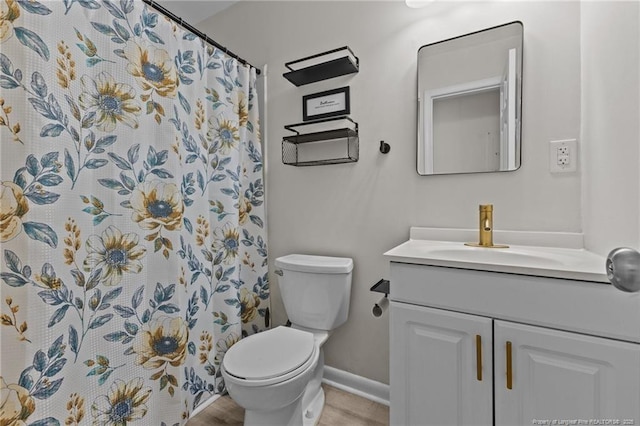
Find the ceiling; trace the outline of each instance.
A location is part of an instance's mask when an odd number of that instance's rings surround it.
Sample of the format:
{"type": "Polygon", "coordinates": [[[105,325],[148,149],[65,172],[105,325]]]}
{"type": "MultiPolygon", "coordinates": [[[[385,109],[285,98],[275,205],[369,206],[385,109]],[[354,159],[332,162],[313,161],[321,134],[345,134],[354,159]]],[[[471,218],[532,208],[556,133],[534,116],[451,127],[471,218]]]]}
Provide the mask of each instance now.
{"type": "Polygon", "coordinates": [[[196,27],[200,23],[217,13],[237,2],[238,1],[212,0],[157,0],[158,3],[188,23],[196,27]]]}

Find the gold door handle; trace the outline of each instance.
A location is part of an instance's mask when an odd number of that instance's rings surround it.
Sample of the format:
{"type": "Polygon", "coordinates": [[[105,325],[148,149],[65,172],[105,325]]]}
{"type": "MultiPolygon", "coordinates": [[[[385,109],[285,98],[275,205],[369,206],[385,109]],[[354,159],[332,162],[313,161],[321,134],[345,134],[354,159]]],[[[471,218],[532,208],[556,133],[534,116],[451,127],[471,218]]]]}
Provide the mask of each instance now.
{"type": "Polygon", "coordinates": [[[476,363],[477,379],[478,381],[482,381],[482,353],[481,338],[480,334],[475,336],[476,350],[476,363]]]}
{"type": "Polygon", "coordinates": [[[512,360],[512,342],[508,341],[506,343],[506,386],[510,391],[513,387],[513,383],[512,360]]]}

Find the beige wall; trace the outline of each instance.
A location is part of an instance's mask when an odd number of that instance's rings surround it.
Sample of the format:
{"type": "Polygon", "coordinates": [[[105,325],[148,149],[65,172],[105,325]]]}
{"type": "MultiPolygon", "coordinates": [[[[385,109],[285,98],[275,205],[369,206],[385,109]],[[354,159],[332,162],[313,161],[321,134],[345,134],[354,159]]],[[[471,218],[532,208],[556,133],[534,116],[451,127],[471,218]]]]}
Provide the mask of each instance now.
{"type": "MultiPolygon", "coordinates": [[[[268,64],[268,117],[266,130],[268,219],[270,260],[289,253],[309,253],[354,257],[355,265],[350,320],[333,334],[326,346],[326,364],[388,384],[388,315],[374,320],[370,309],[378,296],[369,292],[369,287],[381,277],[388,277],[388,264],[382,253],[407,239],[409,226],[475,228],[479,203],[494,203],[496,229],[511,230],[581,231],[581,181],[579,173],[553,175],[548,172],[548,140],[580,137],[580,5],[575,2],[512,2],[478,3],[442,2],[420,9],[408,9],[403,2],[241,2],[198,26],[205,32],[258,66],[268,64]],[[522,168],[516,172],[422,177],[416,174],[416,76],[417,50],[421,45],[516,20],[524,22],[524,84],[522,168]],[[351,116],[360,124],[360,159],[358,163],[301,168],[282,165],[280,155],[283,125],[302,121],[301,96],[346,85],[351,87],[351,116]],[[285,62],[348,44],[360,59],[360,73],[297,88],[282,77],[285,62]],[[390,154],[382,156],[377,149],[381,139],[392,145],[390,154]]],[[[273,276],[273,288],[272,310],[276,324],[287,321],[273,276]]]]}

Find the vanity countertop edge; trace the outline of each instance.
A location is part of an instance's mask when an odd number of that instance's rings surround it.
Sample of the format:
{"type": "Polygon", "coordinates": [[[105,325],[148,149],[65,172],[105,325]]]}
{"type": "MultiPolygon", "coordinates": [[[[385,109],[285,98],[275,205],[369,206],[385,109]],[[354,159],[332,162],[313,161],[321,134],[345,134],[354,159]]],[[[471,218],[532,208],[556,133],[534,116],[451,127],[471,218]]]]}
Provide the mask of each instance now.
{"type": "Polygon", "coordinates": [[[474,242],[477,238],[478,230],[469,229],[411,227],[409,240],[385,252],[384,256],[391,262],[407,263],[494,272],[508,273],[553,278],[567,279],[609,284],[605,268],[606,258],[583,248],[583,236],[579,233],[523,231],[494,231],[494,241],[498,244],[509,244],[510,248],[502,249],[469,247],[464,246],[464,242],[474,242]]]}

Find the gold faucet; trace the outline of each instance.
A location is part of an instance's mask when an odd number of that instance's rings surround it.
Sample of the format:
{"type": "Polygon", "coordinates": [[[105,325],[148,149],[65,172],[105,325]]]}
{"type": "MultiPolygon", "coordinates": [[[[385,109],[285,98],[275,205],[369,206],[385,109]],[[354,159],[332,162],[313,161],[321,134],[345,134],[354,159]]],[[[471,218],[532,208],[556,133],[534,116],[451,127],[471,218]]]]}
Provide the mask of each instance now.
{"type": "Polygon", "coordinates": [[[479,205],[479,243],[464,243],[468,246],[490,248],[508,248],[508,245],[493,245],[493,204],[479,205]]]}

